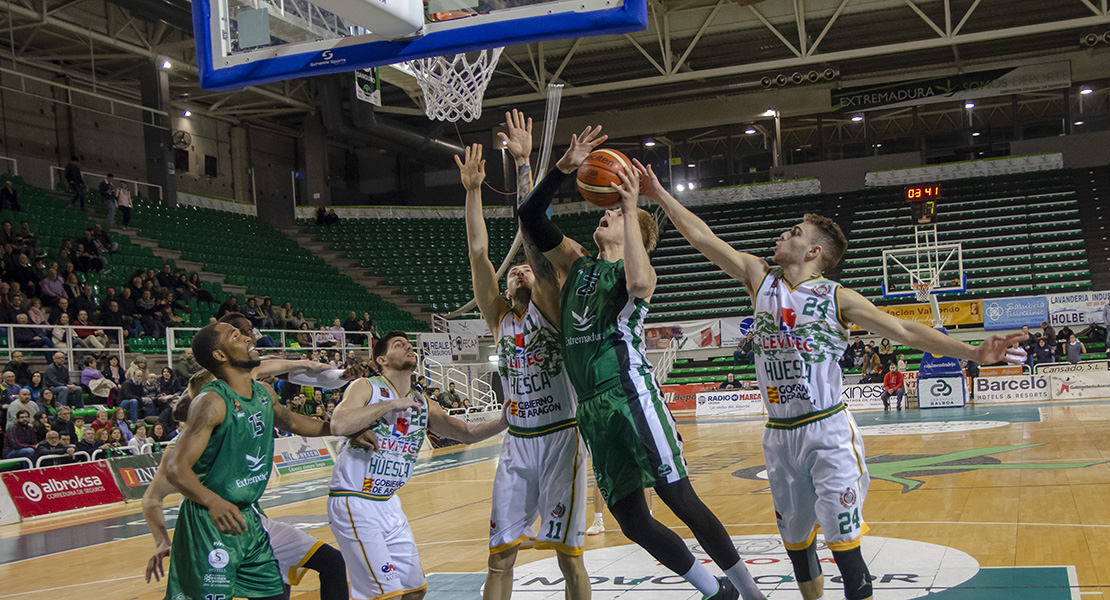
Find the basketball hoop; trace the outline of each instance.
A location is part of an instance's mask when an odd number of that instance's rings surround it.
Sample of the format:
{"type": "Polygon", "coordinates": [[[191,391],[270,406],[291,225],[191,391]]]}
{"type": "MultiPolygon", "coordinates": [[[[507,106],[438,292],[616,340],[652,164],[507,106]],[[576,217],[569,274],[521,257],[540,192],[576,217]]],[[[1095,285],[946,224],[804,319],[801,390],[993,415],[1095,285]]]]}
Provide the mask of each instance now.
{"type": "Polygon", "coordinates": [[[466,54],[413,60],[405,63],[413,72],[424,94],[425,113],[429,119],[456,122],[461,119],[469,122],[481,117],[483,96],[503,49],[481,50],[474,61],[468,60],[466,54]]]}
{"type": "Polygon", "coordinates": [[[913,288],[916,299],[920,302],[929,302],[931,291],[934,285],[930,282],[921,282],[919,283],[912,283],[911,286],[913,288]]]}

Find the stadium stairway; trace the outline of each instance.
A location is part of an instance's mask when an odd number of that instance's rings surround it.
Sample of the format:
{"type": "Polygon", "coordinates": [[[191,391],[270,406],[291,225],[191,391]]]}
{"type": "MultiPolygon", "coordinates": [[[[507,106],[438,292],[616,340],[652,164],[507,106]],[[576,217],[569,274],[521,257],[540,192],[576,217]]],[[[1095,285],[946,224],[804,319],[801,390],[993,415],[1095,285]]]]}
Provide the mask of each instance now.
{"type": "MultiPolygon", "coordinates": [[[[219,284],[224,291],[233,294],[247,294],[246,286],[232,284],[226,281],[226,275],[219,273],[204,270],[202,263],[182,259],[179,251],[162,248],[155,239],[141,236],[136,228],[118,226],[113,230],[129,235],[132,243],[150,249],[155,256],[169,262],[175,263],[179,269],[183,269],[190,272],[196,272],[202,281],[219,284]]],[[[91,206],[86,208],[86,212],[95,216],[95,212],[91,206]]]]}
{"type": "Polygon", "coordinates": [[[431,307],[404,293],[399,287],[390,285],[383,277],[376,277],[367,269],[359,265],[359,261],[349,257],[346,253],[335,250],[330,244],[323,242],[307,231],[305,227],[299,225],[288,227],[276,227],[280,232],[316,256],[337,268],[369,292],[378,294],[401,309],[424,321],[430,321],[431,307]]]}
{"type": "Polygon", "coordinates": [[[1088,169],[1075,169],[1074,174],[1074,185],[1078,198],[1079,212],[1085,245],[1085,253],[1090,266],[1091,280],[1094,290],[1104,290],[1110,288],[1110,244],[1106,228],[1110,219],[1110,166],[1088,169]]]}

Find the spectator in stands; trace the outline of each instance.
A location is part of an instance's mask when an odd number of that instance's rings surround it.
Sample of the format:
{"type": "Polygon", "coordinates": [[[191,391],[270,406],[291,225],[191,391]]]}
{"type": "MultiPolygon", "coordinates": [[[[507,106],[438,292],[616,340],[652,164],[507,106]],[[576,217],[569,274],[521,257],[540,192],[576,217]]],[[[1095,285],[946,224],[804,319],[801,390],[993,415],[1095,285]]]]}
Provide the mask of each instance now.
{"type": "Polygon", "coordinates": [[[60,434],[69,435],[71,439],[79,439],[75,425],[71,417],[73,412],[67,407],[63,407],[58,410],[57,415],[51,423],[51,428],[60,434]]]}
{"type": "Polygon", "coordinates": [[[106,410],[100,409],[97,413],[95,420],[89,425],[94,431],[98,431],[102,429],[110,429],[112,425],[111,421],[110,421],[106,410]]]}
{"type": "Polygon", "coordinates": [[[35,448],[37,444],[34,430],[30,424],[30,413],[26,410],[21,410],[17,412],[15,424],[5,430],[4,441],[4,459],[21,458],[33,459],[35,448]]]}
{"type": "Polygon", "coordinates": [[[90,428],[86,427],[84,418],[80,416],[73,416],[74,429],[76,432],[79,439],[83,437],[83,431],[90,428]]]}
{"type": "Polygon", "coordinates": [[[335,318],[332,325],[329,329],[335,341],[335,343],[340,345],[344,344],[345,335],[345,331],[339,319],[335,318]]]}
{"type": "Polygon", "coordinates": [[[1072,364],[1076,364],[1082,360],[1082,354],[1086,354],[1086,348],[1082,341],[1080,341],[1074,333],[1070,333],[1068,339],[1065,350],[1066,354],[1066,360],[1072,364]]]}
{"type": "Polygon", "coordinates": [[[81,374],[81,385],[98,399],[107,399],[112,397],[118,393],[118,384],[112,380],[105,377],[103,373],[96,367],[96,360],[91,356],[87,356],[83,361],[84,367],[81,374]]]}
{"type": "Polygon", "coordinates": [[[192,376],[201,369],[194,356],[191,348],[186,348],[182,357],[175,360],[173,371],[181,383],[187,383],[192,376]]]}
{"type": "Polygon", "coordinates": [[[124,454],[124,452],[120,452],[119,450],[127,446],[127,440],[126,440],[123,432],[123,428],[117,427],[113,427],[107,430],[107,444],[109,448],[108,452],[109,456],[116,456],[124,454]]]}
{"type": "Polygon", "coordinates": [[[77,320],[72,324],[75,327],[74,334],[86,348],[105,349],[109,344],[109,339],[103,330],[95,328],[95,325],[90,321],[86,310],[79,310],[77,320]]]}
{"type": "Polygon", "coordinates": [[[1041,325],[1042,331],[1041,337],[1045,339],[1047,346],[1054,352],[1057,345],[1057,337],[1055,329],[1046,321],[1042,321],[1041,325]]]}
{"type": "Polygon", "coordinates": [[[290,320],[294,317],[290,301],[285,301],[279,306],[273,307],[273,318],[275,323],[275,327],[283,329],[297,329],[298,327],[291,326],[290,320]]]}
{"type": "Polygon", "coordinates": [[[87,272],[98,272],[102,270],[106,264],[106,260],[101,256],[99,247],[92,235],[93,231],[90,227],[83,232],[82,238],[78,240],[75,252],[73,256],[74,262],[78,269],[87,272]],[[84,265],[84,269],[80,268],[84,265]]]}
{"type": "Polygon", "coordinates": [[[173,275],[171,265],[168,263],[164,263],[160,272],[155,275],[154,279],[159,287],[170,289],[174,288],[176,284],[176,279],[173,275]]]}
{"type": "Polygon", "coordinates": [[[30,298],[30,307],[27,311],[28,318],[32,324],[42,325],[48,323],[48,316],[42,305],[42,301],[38,298],[30,298]]]}
{"type": "Polygon", "coordinates": [[[1037,339],[1037,344],[1034,348],[1034,353],[1036,357],[1036,364],[1049,363],[1055,362],[1055,358],[1054,347],[1048,345],[1048,341],[1046,337],[1043,336],[1037,339]]]}
{"type": "Polygon", "coordinates": [[[884,370],[888,369],[889,365],[895,362],[895,358],[894,347],[888,338],[883,338],[876,350],[877,353],[880,360],[881,366],[884,370]]]}
{"type": "Polygon", "coordinates": [[[308,348],[312,346],[312,339],[309,326],[308,322],[302,322],[298,329],[303,333],[296,334],[296,341],[299,346],[303,348],[308,348]]]}
{"type": "Polygon", "coordinates": [[[20,411],[27,411],[31,417],[40,412],[38,405],[30,400],[30,392],[25,389],[21,389],[10,404],[8,408],[6,426],[10,427],[17,420],[17,416],[20,411]]]}
{"type": "Polygon", "coordinates": [[[888,371],[883,378],[883,391],[880,398],[884,406],[884,411],[889,410],[889,399],[893,394],[896,398],[896,407],[900,412],[902,402],[905,395],[904,377],[896,364],[893,364],[888,367],[888,371]]]}
{"type": "Polygon", "coordinates": [[[57,326],[53,327],[51,334],[53,343],[55,348],[66,350],[70,348],[69,341],[71,339],[68,328],[71,324],[71,319],[69,313],[61,313],[58,321],[57,326]]]}
{"type": "Polygon", "coordinates": [[[179,397],[184,387],[174,375],[173,371],[167,367],[164,367],[161,372],[162,376],[158,381],[160,393],[160,399],[167,404],[171,403],[179,397]]]}
{"type": "Polygon", "coordinates": [[[133,434],[131,430],[131,421],[128,420],[127,415],[127,411],[122,407],[116,407],[112,412],[111,421],[112,427],[122,430],[122,436],[124,443],[129,442],[133,434]]]}
{"type": "Polygon", "coordinates": [[[726,390],[731,389],[741,389],[743,384],[739,381],[735,380],[735,376],[733,372],[729,372],[726,376],[726,380],[721,383],[718,387],[718,389],[726,390]]]}
{"type": "Polygon", "coordinates": [[[40,293],[43,300],[48,306],[52,306],[57,303],[57,299],[66,295],[63,279],[55,266],[47,270],[46,277],[40,282],[40,293]]]}
{"type": "Polygon", "coordinates": [[[43,465],[48,466],[56,464],[66,464],[75,462],[73,456],[76,449],[61,442],[61,437],[58,432],[52,431],[47,431],[45,435],[44,439],[36,445],[34,456],[35,465],[39,464],[39,459],[46,456],[58,458],[48,461],[44,461],[43,465]]]}
{"type": "Polygon", "coordinates": [[[1022,333],[1026,334],[1026,339],[1019,343],[1019,346],[1026,351],[1026,364],[1031,367],[1034,365],[1035,357],[1035,347],[1040,336],[1039,334],[1032,334],[1030,331],[1029,326],[1022,326],[1022,333]]]}
{"type": "Polygon", "coordinates": [[[109,427],[104,427],[94,431],[94,437],[95,443],[102,453],[99,458],[106,458],[110,456],[111,446],[108,441],[108,437],[110,429],[109,427]]]}
{"type": "Polygon", "coordinates": [[[415,379],[415,384],[413,384],[413,388],[418,392],[423,392],[427,385],[427,378],[423,376],[416,377],[414,373],[412,377],[416,378],[415,379]]]}
{"type": "Polygon", "coordinates": [[[430,402],[434,402],[439,403],[447,409],[449,407],[449,403],[445,403],[441,402],[441,395],[439,387],[431,387],[425,389],[424,393],[426,398],[430,402]]]}
{"type": "Polygon", "coordinates": [[[1057,332],[1056,362],[1061,362],[1068,360],[1067,349],[1070,336],[1074,333],[1069,326],[1065,325],[1057,332]]]}
{"type": "Polygon", "coordinates": [[[753,346],[754,338],[754,331],[749,330],[745,336],[738,344],[736,349],[733,354],[734,365],[738,364],[742,361],[746,364],[750,365],[754,364],[755,355],[753,346]]]}
{"type": "MultiPolygon", "coordinates": [[[[298,310],[290,319],[288,324],[290,328],[295,329],[309,329],[304,326],[308,324],[306,319],[305,319],[303,311],[298,310]]],[[[290,307],[290,311],[292,310],[290,307]]]]}
{"type": "Polygon", "coordinates": [[[447,391],[442,394],[440,399],[441,403],[452,404],[456,402],[461,402],[462,398],[455,388],[455,383],[451,382],[447,391]]]}
{"type": "Polygon", "coordinates": [[[120,363],[119,357],[113,355],[108,358],[101,369],[103,376],[119,386],[127,379],[126,372],[120,363]]]}
{"type": "Polygon", "coordinates": [[[12,283],[20,283],[20,290],[30,296],[34,296],[38,295],[38,286],[40,278],[29,261],[27,254],[19,253],[17,256],[17,263],[7,274],[7,279],[12,283]]]}
{"type": "Polygon", "coordinates": [[[227,298],[227,299],[219,308],[215,316],[218,319],[230,312],[238,312],[237,300],[236,296],[232,295],[227,298]]]}
{"type": "MultiPolygon", "coordinates": [[[[137,423],[134,433],[128,443],[129,447],[133,448],[133,454],[139,454],[144,452],[144,445],[145,446],[152,443],[147,434],[147,426],[143,423],[137,423]]],[[[151,452],[151,448],[147,448],[145,451],[147,453],[151,452]]]]}
{"type": "MultiPolygon", "coordinates": [[[[4,371],[0,376],[0,392],[6,411],[6,406],[10,404],[17,399],[19,392],[23,387],[17,383],[14,372],[10,371],[4,371]]],[[[6,424],[10,425],[10,421],[6,424]]]]}
{"type": "Polygon", "coordinates": [[[112,241],[108,233],[102,227],[100,223],[94,223],[92,237],[97,246],[101,256],[115,253],[118,249],[118,243],[112,241]]]}
{"type": "Polygon", "coordinates": [[[115,215],[117,208],[114,174],[108,173],[98,187],[101,199],[104,203],[107,209],[107,215],[104,223],[110,228],[114,225],[115,215]]]}
{"type": "Polygon", "coordinates": [[[25,253],[30,257],[40,258],[46,255],[41,251],[38,240],[34,233],[30,228],[29,221],[22,220],[20,229],[14,236],[15,244],[18,248],[19,252],[25,253]]]}
{"type": "Polygon", "coordinates": [[[322,206],[318,206],[315,212],[315,221],[316,225],[320,226],[324,225],[327,216],[326,209],[322,206]]]}
{"type": "Polygon", "coordinates": [[[78,313],[83,310],[87,313],[88,320],[93,323],[97,322],[99,315],[98,304],[93,295],[93,289],[91,285],[86,284],[81,286],[79,295],[71,302],[72,309],[78,313]]]}
{"type": "Polygon", "coordinates": [[[355,311],[350,311],[347,320],[342,323],[342,327],[345,331],[345,344],[352,346],[359,346],[367,337],[359,333],[352,333],[362,331],[362,326],[357,317],[355,311]]]}
{"type": "Polygon", "coordinates": [[[144,289],[141,296],[136,302],[136,306],[143,329],[153,337],[158,338],[164,337],[165,326],[159,317],[156,302],[153,297],[150,289],[144,289]]]}
{"type": "Polygon", "coordinates": [[[21,209],[18,198],[18,192],[14,187],[12,179],[6,180],[3,188],[0,188],[0,210],[5,210],[20,211],[21,209]]]}
{"type": "Polygon", "coordinates": [[[101,445],[98,445],[95,439],[96,432],[90,427],[83,428],[82,434],[75,446],[75,450],[78,452],[84,452],[88,454],[91,460],[95,451],[101,449],[101,445]]]}
{"type": "Polygon", "coordinates": [[[48,415],[41,411],[34,414],[31,421],[32,427],[36,434],[36,443],[42,442],[46,437],[47,432],[51,430],[48,415]]]}
{"type": "Polygon", "coordinates": [[[191,291],[199,302],[206,302],[210,303],[215,302],[215,298],[211,294],[211,293],[204,289],[198,273],[191,273],[188,277],[189,290],[191,291]]]}
{"type": "Polygon", "coordinates": [[[65,354],[56,351],[53,356],[53,363],[47,366],[45,373],[45,387],[50,388],[58,398],[59,404],[83,409],[84,405],[80,387],[70,382],[70,375],[65,354]]]}
{"type": "Polygon", "coordinates": [[[252,297],[247,300],[246,306],[243,308],[242,313],[251,323],[252,327],[257,328],[262,326],[263,322],[263,317],[260,309],[258,305],[258,298],[252,297]]]}
{"type": "Polygon", "coordinates": [[[80,206],[83,211],[85,200],[86,188],[81,170],[77,163],[78,161],[77,156],[71,156],[69,163],[65,167],[64,176],[74,195],[71,201],[71,205],[80,202],[80,206]]]}
{"type": "Polygon", "coordinates": [[[168,430],[163,423],[160,422],[155,424],[151,428],[149,437],[152,442],[164,443],[170,441],[174,436],[174,432],[168,430]]]}
{"type": "Polygon", "coordinates": [[[42,410],[50,414],[56,414],[61,407],[59,405],[56,397],[52,390],[44,388],[40,394],[38,404],[42,410]]]}
{"type": "Polygon", "coordinates": [[[64,296],[59,298],[54,306],[51,310],[48,319],[48,323],[56,325],[59,324],[62,314],[68,315],[71,321],[76,316],[72,309],[68,296],[64,296]]]}
{"type": "MultiPolygon", "coordinates": [[[[147,371],[147,361],[145,357],[140,355],[140,356],[135,357],[131,364],[126,371],[126,377],[131,378],[135,376],[135,371],[138,370],[147,371]]],[[[142,383],[144,379],[141,378],[137,380],[142,383]]],[[[143,376],[145,378],[145,372],[143,376]]]]}
{"type": "Polygon", "coordinates": [[[369,333],[371,341],[380,339],[375,322],[372,318],[369,312],[364,311],[362,319],[363,323],[363,331],[369,333]]]}
{"type": "Polygon", "coordinates": [[[329,422],[334,412],[336,407],[336,403],[329,401],[326,405],[326,412],[329,422]]]}
{"type": "Polygon", "coordinates": [[[339,218],[333,207],[333,209],[328,209],[325,219],[325,225],[330,226],[339,222],[339,218]]]}
{"type": "Polygon", "coordinates": [[[319,329],[319,333],[316,334],[316,344],[320,347],[330,347],[335,346],[337,342],[331,331],[325,326],[321,326],[319,329]]]}
{"type": "Polygon", "coordinates": [[[263,299],[259,308],[263,319],[262,328],[274,328],[278,327],[276,319],[275,310],[271,298],[268,297],[263,299]]]}
{"type": "Polygon", "coordinates": [[[24,387],[30,391],[33,401],[40,402],[40,398],[44,388],[43,376],[41,372],[36,371],[32,373],[30,382],[24,387]]]}
{"type": "Polygon", "coordinates": [[[31,383],[32,376],[32,372],[29,366],[25,361],[23,352],[17,350],[12,353],[11,361],[2,368],[4,372],[12,372],[14,376],[14,381],[21,386],[25,386],[31,383]]]}
{"type": "Polygon", "coordinates": [[[291,398],[288,408],[290,411],[300,414],[307,414],[307,409],[305,401],[305,395],[297,394],[291,398]]]}
{"type": "Polygon", "coordinates": [[[327,413],[323,405],[316,405],[312,416],[317,419],[323,421],[328,422],[330,421],[330,417],[327,413]]]}
{"type": "Polygon", "coordinates": [[[159,384],[159,378],[157,374],[151,371],[146,373],[146,379],[143,384],[144,412],[144,416],[153,416],[157,415],[167,408],[168,403],[161,399],[161,388],[159,384]],[[147,398],[151,399],[149,404],[145,403],[147,398]]]}
{"type": "MultiPolygon", "coordinates": [[[[139,336],[139,332],[135,324],[134,319],[122,312],[117,301],[112,300],[101,314],[101,326],[108,328],[121,328],[124,338],[135,338],[139,336]]],[[[120,332],[113,330],[108,338],[110,343],[114,337],[114,342],[122,345],[122,340],[119,340],[120,332]]]]}
{"type": "Polygon", "coordinates": [[[884,378],[883,371],[876,354],[872,357],[875,359],[870,367],[870,371],[864,374],[860,382],[863,383],[882,383],[884,378]]]}

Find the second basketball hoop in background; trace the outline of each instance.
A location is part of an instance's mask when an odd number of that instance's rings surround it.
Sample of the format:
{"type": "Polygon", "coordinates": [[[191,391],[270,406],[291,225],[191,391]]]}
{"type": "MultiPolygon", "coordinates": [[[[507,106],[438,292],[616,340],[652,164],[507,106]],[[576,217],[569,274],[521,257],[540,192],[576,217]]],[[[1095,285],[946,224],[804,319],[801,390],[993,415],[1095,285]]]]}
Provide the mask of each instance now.
{"type": "Polygon", "coordinates": [[[455,122],[462,120],[469,122],[481,117],[482,100],[503,48],[484,49],[477,52],[473,61],[466,54],[420,59],[404,63],[413,73],[424,94],[424,110],[429,119],[455,122]]]}

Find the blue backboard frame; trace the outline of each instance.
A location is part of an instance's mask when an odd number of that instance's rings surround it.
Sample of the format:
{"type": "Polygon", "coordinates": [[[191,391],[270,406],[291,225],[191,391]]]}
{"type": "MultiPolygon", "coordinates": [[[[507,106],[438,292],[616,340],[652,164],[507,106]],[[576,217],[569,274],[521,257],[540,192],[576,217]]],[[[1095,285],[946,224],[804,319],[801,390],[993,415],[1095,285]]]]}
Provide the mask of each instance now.
{"type": "Polygon", "coordinates": [[[212,4],[222,0],[193,0],[192,5],[198,68],[202,87],[214,91],[232,90],[259,84],[317,75],[346,72],[421,58],[456,54],[488,48],[550,40],[625,33],[644,30],[648,24],[646,0],[562,0],[543,4],[547,13],[513,19],[496,13],[426,24],[424,35],[403,41],[385,39],[371,34],[271,47],[227,57],[215,44],[220,42],[218,22],[213,20],[212,4]]]}

